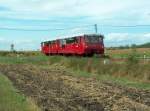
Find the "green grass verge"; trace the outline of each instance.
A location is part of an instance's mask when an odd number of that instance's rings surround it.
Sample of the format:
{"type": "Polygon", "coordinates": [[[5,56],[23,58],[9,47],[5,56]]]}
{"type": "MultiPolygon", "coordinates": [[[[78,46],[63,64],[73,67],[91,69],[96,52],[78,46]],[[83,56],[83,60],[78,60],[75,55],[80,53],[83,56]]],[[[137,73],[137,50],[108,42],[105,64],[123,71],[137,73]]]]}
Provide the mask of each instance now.
{"type": "Polygon", "coordinates": [[[24,56],[19,57],[15,56],[11,57],[4,56],[0,56],[0,63],[3,64],[27,64],[42,65],[46,65],[55,63],[61,61],[59,60],[63,60],[64,57],[58,56],[53,56],[49,57],[51,56],[37,55],[39,56],[26,56],[28,57],[24,56]]]}
{"type": "Polygon", "coordinates": [[[144,83],[136,81],[131,80],[125,77],[116,77],[108,75],[100,75],[96,77],[98,78],[98,79],[103,81],[107,81],[121,85],[128,87],[133,87],[137,88],[142,89],[150,90],[150,84],[148,83],[144,83]]]}
{"type": "Polygon", "coordinates": [[[75,71],[75,70],[73,71],[72,69],[68,69],[66,70],[73,73],[69,73],[70,75],[79,77],[94,78],[95,78],[100,81],[104,82],[108,82],[124,86],[129,87],[131,87],[141,89],[150,90],[150,85],[149,83],[145,83],[137,81],[133,80],[135,81],[128,79],[130,78],[124,77],[116,77],[106,74],[107,75],[102,75],[94,74],[83,71],[75,71]]]}
{"type": "Polygon", "coordinates": [[[48,61],[48,57],[44,56],[40,56],[26,57],[10,57],[0,56],[0,63],[11,64],[20,64],[27,63],[38,64],[42,62],[48,61]]]}
{"type": "Polygon", "coordinates": [[[1,74],[0,75],[0,111],[39,111],[39,109],[31,100],[27,99],[22,95],[16,92],[18,91],[13,87],[12,83],[8,80],[8,78],[1,74]]]}
{"type": "Polygon", "coordinates": [[[116,83],[128,86],[132,86],[134,87],[146,89],[150,89],[150,87],[149,83],[147,83],[149,80],[149,69],[150,65],[149,63],[145,64],[137,64],[130,62],[133,64],[130,64],[127,62],[121,64],[115,63],[117,62],[112,62],[109,64],[103,64],[103,59],[95,58],[97,57],[89,58],[72,57],[56,56],[45,56],[41,55],[39,56],[20,57],[8,57],[0,56],[0,63],[3,64],[32,64],[37,66],[37,67],[41,66],[47,68],[54,64],[60,64],[66,68],[69,69],[69,72],[74,71],[76,72],[71,74],[74,74],[75,76],[90,77],[94,72],[96,76],[97,74],[97,78],[102,79],[107,81],[111,81],[116,83]],[[128,78],[129,76],[130,80],[128,78]]]}

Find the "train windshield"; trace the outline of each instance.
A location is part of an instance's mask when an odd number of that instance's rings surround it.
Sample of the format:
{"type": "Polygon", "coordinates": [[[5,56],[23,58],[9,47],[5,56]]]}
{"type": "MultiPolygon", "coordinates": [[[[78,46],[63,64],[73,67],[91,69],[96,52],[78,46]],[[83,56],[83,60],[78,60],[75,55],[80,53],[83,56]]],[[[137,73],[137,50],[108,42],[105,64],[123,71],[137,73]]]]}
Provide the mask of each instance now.
{"type": "Polygon", "coordinates": [[[103,41],[103,37],[99,36],[86,36],[85,39],[86,42],[89,43],[102,43],[103,41]]]}

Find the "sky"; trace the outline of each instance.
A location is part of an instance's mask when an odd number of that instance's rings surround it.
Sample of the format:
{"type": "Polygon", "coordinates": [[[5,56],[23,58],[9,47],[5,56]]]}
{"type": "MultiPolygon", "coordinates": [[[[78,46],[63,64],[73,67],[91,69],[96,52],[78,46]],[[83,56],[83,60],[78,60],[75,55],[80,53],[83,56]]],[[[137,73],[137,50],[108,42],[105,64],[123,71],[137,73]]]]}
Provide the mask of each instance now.
{"type": "Polygon", "coordinates": [[[10,50],[10,45],[14,44],[16,50],[36,50],[40,49],[40,43],[43,41],[52,40],[65,37],[82,34],[95,33],[94,24],[98,24],[98,33],[103,34],[105,37],[104,41],[106,46],[110,47],[111,46],[115,46],[136,44],[140,44],[150,42],[150,0],[0,0],[0,50],[10,50]]]}

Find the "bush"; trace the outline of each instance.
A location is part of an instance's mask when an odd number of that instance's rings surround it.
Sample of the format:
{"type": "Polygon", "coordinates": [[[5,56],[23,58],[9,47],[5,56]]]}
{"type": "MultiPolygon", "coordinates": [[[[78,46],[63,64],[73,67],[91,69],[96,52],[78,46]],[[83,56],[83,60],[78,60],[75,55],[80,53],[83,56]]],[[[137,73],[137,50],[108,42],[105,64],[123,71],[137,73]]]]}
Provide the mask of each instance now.
{"type": "Polygon", "coordinates": [[[131,65],[132,64],[137,64],[139,61],[137,57],[138,57],[136,48],[133,48],[131,53],[129,55],[127,59],[127,63],[131,65]]]}

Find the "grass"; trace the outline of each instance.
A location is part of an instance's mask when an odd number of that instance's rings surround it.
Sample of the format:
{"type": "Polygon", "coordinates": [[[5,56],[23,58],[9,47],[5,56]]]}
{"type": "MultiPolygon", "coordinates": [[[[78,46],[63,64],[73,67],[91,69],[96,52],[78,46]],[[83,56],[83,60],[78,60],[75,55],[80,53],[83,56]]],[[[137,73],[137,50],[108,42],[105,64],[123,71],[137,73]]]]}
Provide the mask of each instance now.
{"type": "Polygon", "coordinates": [[[8,56],[0,56],[0,63],[3,64],[32,64],[37,66],[47,67],[47,68],[54,64],[59,64],[62,66],[63,66],[71,71],[75,72],[77,74],[74,76],[91,77],[92,74],[97,75],[97,78],[101,78],[107,81],[118,82],[116,83],[130,86],[133,86],[141,88],[146,88],[146,89],[150,87],[149,82],[150,84],[150,76],[149,72],[150,62],[142,63],[143,62],[140,63],[134,59],[135,55],[130,52],[130,56],[128,56],[129,59],[125,61],[122,62],[118,61],[114,61],[108,60],[108,63],[104,64],[104,59],[102,58],[98,58],[94,57],[92,58],[74,57],[54,56],[45,56],[41,54],[40,56],[40,54],[32,56],[21,56],[17,57],[16,55],[10,57],[8,56]]]}
{"type": "Polygon", "coordinates": [[[34,56],[18,56],[20,57],[14,56],[9,57],[11,56],[0,56],[0,63],[3,64],[28,64],[41,65],[45,65],[52,64],[58,62],[63,59],[63,57],[55,56],[50,57],[46,56],[45,56],[41,54],[42,55],[34,56]]]}
{"type": "MultiPolygon", "coordinates": [[[[132,87],[142,89],[150,90],[150,76],[149,72],[150,62],[144,63],[138,63],[138,61],[134,60],[134,55],[127,61],[121,62],[117,61],[113,61],[113,62],[108,60],[108,63],[104,64],[104,59],[102,58],[95,58],[97,57],[90,58],[74,57],[54,56],[50,56],[48,57],[41,54],[35,54],[33,55],[29,53],[25,54],[27,55],[23,55],[19,56],[14,54],[10,56],[4,56],[0,55],[0,64],[29,64],[36,65],[38,69],[42,67],[47,69],[48,68],[54,66],[55,68],[55,63],[58,67],[60,66],[56,64],[59,64],[65,68],[65,71],[71,72],[73,73],[67,73],[73,76],[89,78],[95,78],[100,81],[105,82],[111,83],[124,86],[127,87],[132,87]]],[[[34,103],[30,98],[27,98],[19,93],[18,92],[13,86],[11,82],[8,79],[8,78],[1,74],[0,75],[0,111],[40,111],[40,110],[34,103]]],[[[120,56],[124,56],[129,57],[129,53],[123,54],[120,56]]],[[[115,55],[119,56],[121,55],[117,54],[115,55]]]]}
{"type": "MultiPolygon", "coordinates": [[[[106,50],[106,54],[114,58],[127,58],[130,54],[131,52],[132,54],[133,49],[131,48],[129,49],[108,49],[106,50]]],[[[150,48],[136,48],[133,50],[136,50],[137,56],[140,57],[144,57],[145,54],[146,57],[150,57],[150,48]]]]}
{"type": "Polygon", "coordinates": [[[44,56],[36,56],[32,57],[34,56],[28,57],[15,57],[17,56],[11,57],[6,57],[8,56],[4,57],[6,56],[0,56],[0,63],[7,64],[27,64],[25,63],[30,64],[30,63],[35,64],[42,64],[40,63],[45,62],[49,60],[49,58],[44,56]]]}
{"type": "Polygon", "coordinates": [[[0,75],[0,111],[40,111],[38,107],[31,101],[33,100],[27,99],[22,95],[16,92],[18,91],[13,87],[11,82],[8,79],[8,78],[1,74],[0,75]]]}
{"type": "MultiPolygon", "coordinates": [[[[125,77],[115,77],[111,75],[105,74],[107,75],[100,75],[94,74],[94,75],[91,73],[86,72],[82,71],[72,71],[74,72],[70,74],[73,76],[84,77],[88,78],[92,78],[92,77],[104,82],[108,82],[116,84],[121,85],[128,87],[130,87],[142,89],[150,90],[150,85],[149,83],[145,83],[134,80],[134,82],[132,79],[125,77]]],[[[71,71],[69,68],[68,71],[71,71]]]]}
{"type": "Polygon", "coordinates": [[[119,84],[127,87],[133,87],[141,89],[145,89],[150,90],[150,84],[148,83],[143,83],[138,81],[134,81],[126,77],[117,77],[117,78],[113,76],[107,75],[100,75],[102,76],[97,76],[98,79],[102,81],[109,81],[113,83],[119,84]]]}

